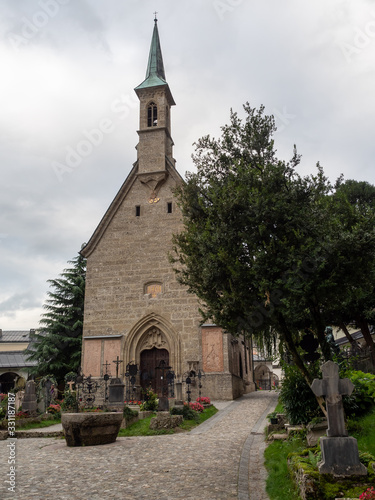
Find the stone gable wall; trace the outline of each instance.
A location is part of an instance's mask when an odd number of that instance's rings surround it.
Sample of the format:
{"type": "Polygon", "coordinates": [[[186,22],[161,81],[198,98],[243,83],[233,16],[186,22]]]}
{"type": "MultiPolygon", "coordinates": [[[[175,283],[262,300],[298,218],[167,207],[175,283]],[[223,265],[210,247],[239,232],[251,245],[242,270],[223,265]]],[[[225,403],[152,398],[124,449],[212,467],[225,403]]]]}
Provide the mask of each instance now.
{"type": "Polygon", "coordinates": [[[160,200],[156,203],[149,203],[150,189],[137,179],[93,252],[88,258],[87,267],[85,306],[84,336],[123,335],[123,346],[130,331],[140,319],[151,314],[163,317],[172,327],[179,339],[181,351],[179,370],[187,370],[188,366],[183,360],[192,360],[201,361],[200,328],[200,317],[197,298],[190,294],[178,283],[168,257],[172,247],[171,236],[181,228],[181,216],[173,196],[172,190],[175,186],[175,181],[169,176],[165,183],[161,186],[157,195],[160,200]],[[149,282],[159,282],[163,291],[154,298],[145,292],[149,282]],[[172,202],[172,213],[167,213],[167,202],[172,202]],[[140,206],[140,216],[136,216],[136,206],[140,206]]]}

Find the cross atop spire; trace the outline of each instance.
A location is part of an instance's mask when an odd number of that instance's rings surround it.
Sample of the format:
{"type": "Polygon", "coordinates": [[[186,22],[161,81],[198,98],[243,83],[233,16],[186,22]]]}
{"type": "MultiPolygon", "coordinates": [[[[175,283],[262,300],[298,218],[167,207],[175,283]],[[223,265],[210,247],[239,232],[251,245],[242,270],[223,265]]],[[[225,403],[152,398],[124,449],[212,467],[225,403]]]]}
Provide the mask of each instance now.
{"type": "Polygon", "coordinates": [[[156,24],[157,21],[157,17],[156,17],[158,13],[159,12],[154,12],[154,17],[155,15],[154,20],[156,24]]]}

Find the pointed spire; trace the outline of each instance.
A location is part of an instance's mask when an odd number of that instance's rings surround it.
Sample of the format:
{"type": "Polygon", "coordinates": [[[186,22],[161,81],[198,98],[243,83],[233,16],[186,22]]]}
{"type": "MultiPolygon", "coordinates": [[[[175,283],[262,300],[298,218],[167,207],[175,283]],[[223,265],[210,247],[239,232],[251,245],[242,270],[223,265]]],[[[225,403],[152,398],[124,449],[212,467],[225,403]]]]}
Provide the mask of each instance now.
{"type": "Polygon", "coordinates": [[[166,80],[161,49],[159,36],[158,32],[157,23],[156,13],[155,12],[154,27],[149,56],[147,69],[146,74],[146,78],[136,89],[144,88],[161,85],[165,85],[167,84],[166,80]]]}
{"type": "Polygon", "coordinates": [[[155,21],[154,27],[151,45],[148,64],[146,75],[146,79],[153,75],[157,75],[165,81],[165,75],[162,55],[157,25],[157,20],[155,16],[154,23],[155,21]]]}

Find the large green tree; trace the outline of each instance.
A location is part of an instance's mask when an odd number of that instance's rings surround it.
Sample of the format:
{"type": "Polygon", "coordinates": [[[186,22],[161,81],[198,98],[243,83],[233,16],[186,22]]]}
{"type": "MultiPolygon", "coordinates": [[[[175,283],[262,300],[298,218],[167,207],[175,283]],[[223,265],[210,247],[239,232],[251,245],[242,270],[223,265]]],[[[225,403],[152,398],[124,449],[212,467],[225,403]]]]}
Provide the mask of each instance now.
{"type": "Polygon", "coordinates": [[[354,324],[361,329],[366,343],[370,349],[372,360],[375,367],[375,345],[370,332],[369,325],[375,325],[375,261],[373,237],[375,224],[375,186],[363,181],[348,180],[344,182],[340,178],[337,183],[333,201],[342,225],[341,238],[343,240],[342,244],[345,248],[345,257],[352,267],[349,271],[352,282],[344,301],[334,305],[332,309],[332,324],[338,325],[350,339],[346,326],[349,323],[354,324]]]}
{"type": "Polygon", "coordinates": [[[83,321],[86,268],[86,259],[79,255],[67,263],[72,265],[63,271],[59,278],[47,281],[52,289],[47,292],[48,298],[44,306],[45,311],[40,322],[40,329],[32,337],[32,342],[26,352],[29,359],[38,362],[31,372],[39,376],[53,375],[61,383],[68,372],[77,371],[80,365],[83,321]]]}
{"type": "MultiPolygon", "coordinates": [[[[295,149],[292,159],[288,162],[277,159],[272,135],[276,129],[273,117],[265,115],[263,106],[258,111],[246,104],[244,108],[246,115],[244,120],[231,111],[230,123],[222,128],[222,138],[204,137],[197,142],[193,158],[197,171],[187,175],[187,182],[176,191],[183,214],[184,230],[174,238],[175,248],[174,260],[180,281],[200,298],[204,317],[210,318],[233,334],[243,333],[252,335],[257,339],[265,339],[276,330],[307,381],[311,383],[312,375],[299,347],[302,332],[307,328],[317,338],[326,361],[331,353],[324,334],[331,308],[344,300],[356,279],[366,274],[357,265],[354,277],[348,271],[353,270],[353,264],[344,251],[354,241],[355,235],[342,234],[343,225],[332,195],[334,190],[318,163],[315,175],[301,176],[297,170],[300,158],[295,149]]],[[[370,243],[374,249],[375,236],[373,231],[357,245],[370,243]]]]}

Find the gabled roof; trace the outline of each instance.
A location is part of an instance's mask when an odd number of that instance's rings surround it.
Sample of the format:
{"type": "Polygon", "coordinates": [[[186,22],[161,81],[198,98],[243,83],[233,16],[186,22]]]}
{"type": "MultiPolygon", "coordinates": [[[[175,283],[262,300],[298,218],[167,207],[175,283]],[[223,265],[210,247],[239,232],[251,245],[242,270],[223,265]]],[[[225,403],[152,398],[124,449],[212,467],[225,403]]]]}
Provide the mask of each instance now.
{"type": "Polygon", "coordinates": [[[30,361],[26,359],[26,355],[22,352],[16,351],[10,351],[6,352],[0,352],[0,368],[15,368],[30,367],[38,365],[36,361],[30,361]]]}
{"type": "Polygon", "coordinates": [[[31,331],[35,331],[36,330],[16,331],[7,331],[3,330],[1,335],[0,336],[0,343],[20,342],[24,343],[25,342],[30,342],[30,335],[31,331]]]}
{"type": "MultiPolygon", "coordinates": [[[[101,220],[87,244],[81,249],[80,254],[86,258],[92,253],[101,239],[112,220],[121,206],[131,188],[138,177],[138,161],[133,166],[133,167],[108,209],[101,220]]],[[[167,160],[165,169],[169,176],[172,178],[178,183],[184,182],[183,178],[180,175],[175,168],[169,165],[167,160]]]]}

